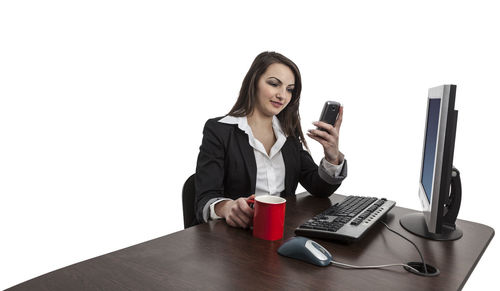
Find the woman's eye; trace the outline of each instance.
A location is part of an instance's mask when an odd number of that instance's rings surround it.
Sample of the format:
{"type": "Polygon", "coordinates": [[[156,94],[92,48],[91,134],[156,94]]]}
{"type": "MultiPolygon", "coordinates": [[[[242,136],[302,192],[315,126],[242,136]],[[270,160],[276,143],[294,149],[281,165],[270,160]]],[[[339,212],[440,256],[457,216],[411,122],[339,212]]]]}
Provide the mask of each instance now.
{"type": "Polygon", "coordinates": [[[286,90],[290,93],[293,93],[294,88],[289,88],[286,90]]]}
{"type": "Polygon", "coordinates": [[[273,82],[269,82],[268,84],[274,87],[277,87],[278,85],[278,84],[273,82]]]}

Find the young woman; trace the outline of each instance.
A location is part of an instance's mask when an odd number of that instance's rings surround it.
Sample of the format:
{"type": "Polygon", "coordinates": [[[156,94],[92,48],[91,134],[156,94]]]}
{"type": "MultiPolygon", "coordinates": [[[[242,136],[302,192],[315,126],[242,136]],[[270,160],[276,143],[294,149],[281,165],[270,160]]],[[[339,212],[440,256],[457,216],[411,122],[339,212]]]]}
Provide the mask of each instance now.
{"type": "Polygon", "coordinates": [[[254,195],[278,195],[283,197],[294,195],[299,182],[313,196],[328,197],[338,188],[347,174],[347,164],[338,146],[340,126],[342,122],[343,108],[340,108],[339,117],[334,126],[323,122],[314,122],[314,125],[324,130],[313,129],[308,131],[308,136],[320,143],[323,147],[325,156],[318,167],[304,147],[308,149],[300,124],[299,106],[301,89],[301,77],[298,68],[291,60],[276,52],[263,52],[256,57],[243,81],[239,96],[234,106],[226,116],[207,120],[205,125],[197,163],[195,179],[195,210],[198,221],[205,222],[211,219],[224,219],[230,226],[246,228],[252,224],[253,210],[246,201],[254,195]]]}

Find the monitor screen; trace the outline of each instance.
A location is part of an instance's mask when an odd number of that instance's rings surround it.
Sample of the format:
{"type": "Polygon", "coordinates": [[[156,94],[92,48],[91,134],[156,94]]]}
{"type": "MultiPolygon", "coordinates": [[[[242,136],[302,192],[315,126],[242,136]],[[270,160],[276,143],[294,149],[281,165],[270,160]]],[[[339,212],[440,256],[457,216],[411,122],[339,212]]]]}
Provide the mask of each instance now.
{"type": "Polygon", "coordinates": [[[432,198],[431,200],[434,173],[435,169],[435,164],[437,145],[438,130],[439,126],[440,111],[441,99],[438,98],[434,99],[429,98],[427,122],[426,129],[424,147],[424,154],[422,163],[422,173],[421,182],[428,200],[431,204],[432,198]]]}

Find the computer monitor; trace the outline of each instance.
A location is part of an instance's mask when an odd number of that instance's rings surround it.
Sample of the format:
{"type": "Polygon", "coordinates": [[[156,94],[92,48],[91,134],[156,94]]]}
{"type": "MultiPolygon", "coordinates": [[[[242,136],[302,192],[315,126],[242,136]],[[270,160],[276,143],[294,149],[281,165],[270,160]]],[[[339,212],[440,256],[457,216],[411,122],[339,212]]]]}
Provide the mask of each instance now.
{"type": "Polygon", "coordinates": [[[452,240],[459,239],[462,235],[462,231],[456,227],[455,223],[461,203],[461,188],[459,171],[453,167],[453,158],[456,128],[458,111],[454,109],[455,101],[456,85],[443,85],[429,89],[422,158],[419,186],[419,196],[422,206],[423,212],[408,215],[401,218],[400,223],[406,230],[417,235],[434,240],[452,240]]]}

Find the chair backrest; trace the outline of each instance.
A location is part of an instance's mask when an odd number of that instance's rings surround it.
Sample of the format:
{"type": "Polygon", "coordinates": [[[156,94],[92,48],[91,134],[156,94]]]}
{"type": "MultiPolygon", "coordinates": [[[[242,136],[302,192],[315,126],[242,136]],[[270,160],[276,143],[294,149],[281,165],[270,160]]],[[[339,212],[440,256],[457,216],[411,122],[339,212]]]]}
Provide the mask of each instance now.
{"type": "Polygon", "coordinates": [[[182,191],[183,216],[184,220],[184,228],[186,228],[199,224],[196,218],[195,211],[195,174],[193,174],[185,181],[182,191]]]}

